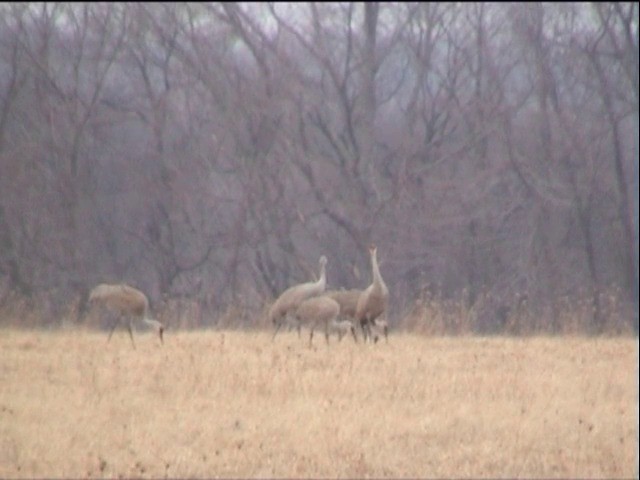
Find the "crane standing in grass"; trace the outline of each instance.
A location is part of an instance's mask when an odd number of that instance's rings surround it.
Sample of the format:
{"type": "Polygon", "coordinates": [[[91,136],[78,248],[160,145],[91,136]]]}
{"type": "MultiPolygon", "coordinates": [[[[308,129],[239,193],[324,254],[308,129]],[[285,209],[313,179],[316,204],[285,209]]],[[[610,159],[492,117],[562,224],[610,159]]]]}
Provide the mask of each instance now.
{"type": "Polygon", "coordinates": [[[149,308],[149,302],[146,295],[142,292],[126,284],[100,284],[91,291],[89,297],[89,304],[93,305],[96,303],[104,305],[107,309],[117,314],[118,318],[114,322],[109,332],[108,343],[116,327],[121,321],[124,321],[130,336],[132,344],[135,350],[135,344],[132,331],[132,320],[139,317],[145,323],[155,328],[158,333],[161,343],[163,343],[163,336],[164,328],[163,324],[154,319],[148,318],[149,308]]]}
{"type": "MultiPolygon", "coordinates": [[[[339,316],[341,325],[348,327],[348,324],[355,320],[357,305],[359,298],[363,292],[361,289],[351,289],[349,290],[333,290],[325,292],[325,295],[336,301],[340,306],[340,312],[339,316]]],[[[357,344],[357,338],[354,329],[349,328],[355,341],[357,344]]]]}
{"type": "MultiPolygon", "coordinates": [[[[327,344],[329,344],[329,333],[331,329],[336,329],[340,332],[344,329],[353,331],[353,325],[349,320],[344,323],[338,321],[338,317],[340,312],[340,306],[337,301],[325,295],[321,295],[304,300],[296,309],[294,315],[299,325],[303,324],[307,324],[310,329],[309,345],[311,348],[314,330],[323,327],[327,344]]],[[[339,332],[339,339],[343,337],[339,332]]]]}
{"type": "Polygon", "coordinates": [[[371,285],[365,289],[358,299],[355,317],[362,329],[365,343],[372,335],[372,328],[380,327],[383,331],[386,339],[388,329],[387,322],[379,318],[387,310],[389,294],[388,289],[382,278],[377,261],[377,249],[375,245],[371,245],[369,248],[371,258],[372,274],[373,279],[371,285]]]}
{"type": "MultiPolygon", "coordinates": [[[[324,292],[326,285],[326,270],[327,258],[323,255],[319,258],[320,276],[316,282],[308,282],[290,287],[286,290],[278,297],[269,310],[268,317],[275,326],[275,330],[272,339],[274,339],[286,318],[288,314],[293,314],[296,309],[304,300],[317,296],[324,292]]],[[[297,326],[299,332],[299,322],[297,326]]]]}

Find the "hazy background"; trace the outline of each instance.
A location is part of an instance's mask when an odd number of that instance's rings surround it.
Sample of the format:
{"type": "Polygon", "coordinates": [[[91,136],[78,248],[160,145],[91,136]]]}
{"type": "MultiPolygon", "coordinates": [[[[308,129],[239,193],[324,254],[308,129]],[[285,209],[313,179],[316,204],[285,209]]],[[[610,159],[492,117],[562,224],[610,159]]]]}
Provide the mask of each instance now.
{"type": "Polygon", "coordinates": [[[391,291],[389,319],[395,327],[425,313],[435,300],[456,319],[463,310],[472,331],[561,331],[568,312],[580,311],[580,329],[597,332],[621,325],[638,330],[638,7],[637,3],[559,4],[379,4],[375,3],[291,4],[115,4],[0,4],[0,308],[38,309],[40,321],[56,326],[98,281],[125,281],[147,292],[156,311],[170,311],[176,327],[255,324],[263,307],[288,285],[314,279],[320,254],[328,255],[328,287],[366,287],[371,279],[367,245],[376,243],[383,276],[391,291]]]}

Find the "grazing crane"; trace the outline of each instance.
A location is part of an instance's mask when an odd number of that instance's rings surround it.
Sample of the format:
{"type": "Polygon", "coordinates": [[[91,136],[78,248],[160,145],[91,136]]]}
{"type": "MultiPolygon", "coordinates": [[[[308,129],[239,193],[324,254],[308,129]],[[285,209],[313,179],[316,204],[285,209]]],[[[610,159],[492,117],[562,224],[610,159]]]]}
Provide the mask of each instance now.
{"type": "Polygon", "coordinates": [[[389,343],[388,342],[388,324],[387,320],[379,317],[374,320],[372,325],[373,327],[373,331],[377,333],[374,336],[374,343],[377,343],[378,339],[378,332],[382,332],[385,338],[385,342],[389,343]]]}
{"type": "Polygon", "coordinates": [[[377,249],[375,245],[371,245],[369,248],[371,259],[373,283],[363,291],[358,300],[356,310],[356,323],[359,323],[362,329],[365,343],[371,335],[371,326],[379,326],[383,329],[386,338],[387,334],[386,322],[377,320],[387,309],[389,294],[388,289],[382,278],[377,261],[377,249]]]}
{"type": "Polygon", "coordinates": [[[339,341],[341,341],[344,336],[351,332],[355,343],[357,343],[357,338],[355,332],[355,327],[353,321],[346,319],[338,319],[330,322],[329,327],[332,330],[337,332],[339,341]]]}
{"type": "Polygon", "coordinates": [[[116,313],[118,317],[113,324],[109,332],[108,343],[116,327],[123,319],[130,336],[133,347],[135,350],[135,344],[132,331],[132,320],[139,317],[142,321],[156,329],[158,333],[161,343],[163,343],[163,338],[164,326],[156,320],[148,318],[149,308],[149,303],[145,294],[139,290],[125,284],[100,284],[91,291],[89,297],[89,303],[92,305],[96,303],[104,305],[107,309],[116,313]]]}
{"type": "MultiPolygon", "coordinates": [[[[359,289],[352,289],[348,290],[334,290],[328,291],[324,294],[336,301],[340,306],[340,316],[342,325],[348,328],[348,324],[343,322],[348,322],[352,324],[351,320],[355,319],[358,300],[363,291],[359,289]]],[[[355,333],[355,329],[349,329],[353,336],[355,342],[357,343],[357,337],[355,333]]]]}
{"type": "Polygon", "coordinates": [[[319,258],[320,276],[316,282],[308,282],[290,287],[286,290],[278,297],[269,310],[268,317],[275,326],[275,330],[272,339],[273,340],[281,327],[288,314],[293,313],[300,303],[309,298],[314,297],[324,292],[326,285],[326,270],[327,258],[323,255],[319,258]]]}
{"type": "Polygon", "coordinates": [[[327,343],[329,343],[329,330],[338,330],[340,340],[342,337],[342,333],[345,329],[350,330],[355,335],[352,322],[348,321],[339,321],[340,306],[337,301],[325,295],[321,295],[315,297],[309,298],[300,303],[294,314],[298,323],[309,325],[310,330],[309,345],[311,348],[314,330],[323,326],[327,343]]]}

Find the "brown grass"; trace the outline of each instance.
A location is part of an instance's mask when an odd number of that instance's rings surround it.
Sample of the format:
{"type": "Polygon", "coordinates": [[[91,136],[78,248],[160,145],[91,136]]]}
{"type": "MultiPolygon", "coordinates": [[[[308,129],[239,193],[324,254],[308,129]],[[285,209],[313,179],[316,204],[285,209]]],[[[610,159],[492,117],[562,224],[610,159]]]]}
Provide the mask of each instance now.
{"type": "Polygon", "coordinates": [[[312,350],[294,333],[284,333],[271,343],[270,332],[210,331],[168,334],[163,348],[151,334],[138,334],[135,352],[126,333],[117,329],[110,344],[106,344],[106,334],[79,330],[50,332],[0,330],[0,477],[422,477],[539,477],[604,478],[637,477],[638,339],[534,338],[436,338],[405,334],[392,335],[388,344],[356,345],[349,339],[327,346],[320,336],[312,350]]]}

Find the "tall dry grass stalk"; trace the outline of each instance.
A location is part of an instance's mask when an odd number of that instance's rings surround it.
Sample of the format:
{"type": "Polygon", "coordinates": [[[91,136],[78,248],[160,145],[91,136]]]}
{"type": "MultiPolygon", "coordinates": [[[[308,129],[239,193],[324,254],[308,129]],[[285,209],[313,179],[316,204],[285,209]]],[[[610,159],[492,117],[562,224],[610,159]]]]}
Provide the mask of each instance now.
{"type": "MultiPolygon", "coordinates": [[[[409,305],[395,305],[389,323],[393,329],[429,335],[460,335],[496,333],[523,336],[538,335],[547,333],[576,335],[580,334],[633,335],[637,316],[637,307],[625,300],[621,288],[612,287],[601,291],[598,300],[600,324],[594,331],[595,300],[586,290],[571,296],[561,296],[544,306],[531,303],[524,293],[504,297],[481,294],[474,301],[470,301],[468,291],[463,290],[458,297],[448,298],[437,291],[426,289],[409,305]]],[[[113,321],[98,309],[86,310],[86,316],[81,314],[83,301],[79,296],[69,299],[59,295],[42,293],[28,298],[13,292],[0,296],[0,327],[53,327],[78,325],[105,328],[113,321]]],[[[167,297],[151,306],[152,315],[172,330],[189,330],[203,328],[243,329],[254,328],[261,330],[274,328],[266,317],[271,301],[265,301],[262,306],[237,304],[227,306],[222,310],[212,311],[210,304],[186,297],[167,297]]]]}
{"type": "Polygon", "coordinates": [[[107,346],[105,334],[81,330],[52,333],[4,329],[0,333],[0,477],[334,477],[338,478],[395,477],[499,477],[620,478],[637,476],[638,343],[636,339],[532,338],[433,338],[403,334],[392,335],[389,344],[365,345],[334,341],[328,348],[322,341],[312,350],[292,332],[270,342],[270,332],[208,331],[167,334],[165,347],[160,347],[150,334],[141,336],[134,352],[125,333],[117,332],[107,346]]]}
{"type": "MultiPolygon", "coordinates": [[[[596,303],[594,298],[586,292],[580,292],[573,296],[561,296],[546,305],[532,305],[526,294],[517,294],[510,297],[497,297],[490,294],[481,294],[474,302],[470,302],[466,291],[456,298],[447,298],[440,294],[425,290],[411,305],[404,309],[396,323],[406,331],[434,335],[466,335],[483,331],[511,335],[536,335],[548,333],[567,335],[594,334],[594,315],[596,315],[596,303]]],[[[597,332],[612,335],[634,335],[634,305],[620,299],[624,296],[619,288],[612,287],[601,291],[598,295],[599,315],[597,332]]]]}

